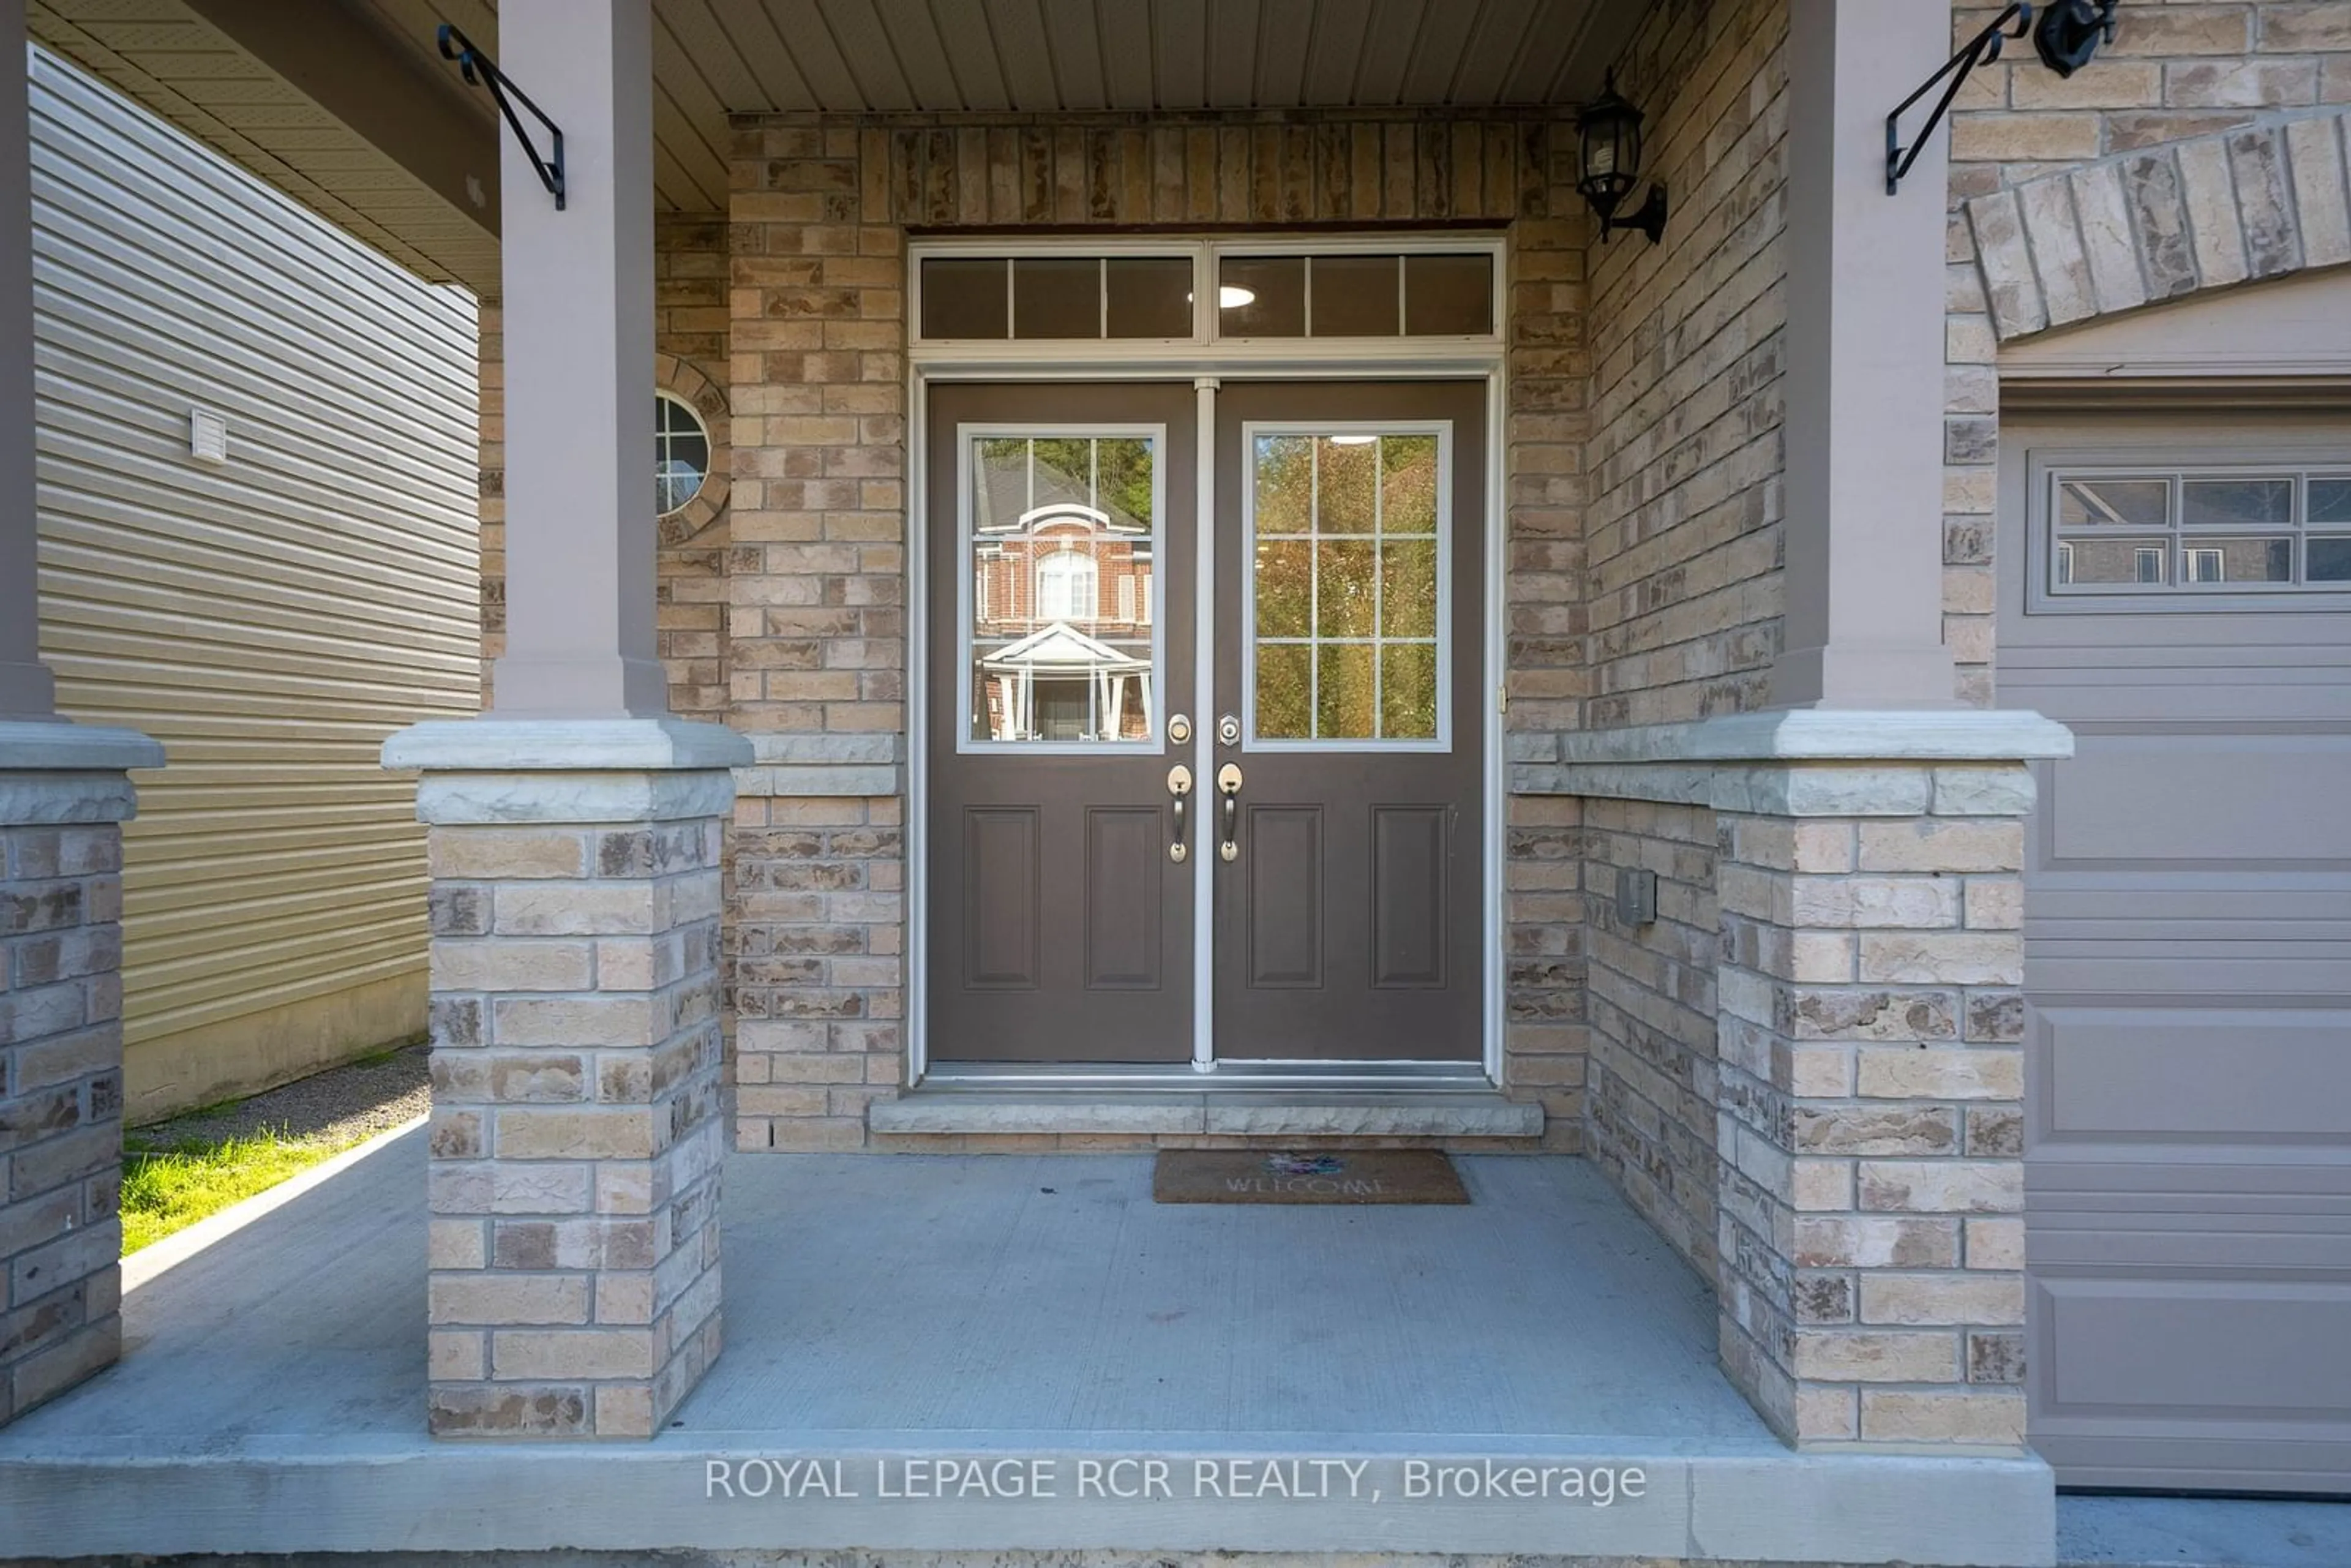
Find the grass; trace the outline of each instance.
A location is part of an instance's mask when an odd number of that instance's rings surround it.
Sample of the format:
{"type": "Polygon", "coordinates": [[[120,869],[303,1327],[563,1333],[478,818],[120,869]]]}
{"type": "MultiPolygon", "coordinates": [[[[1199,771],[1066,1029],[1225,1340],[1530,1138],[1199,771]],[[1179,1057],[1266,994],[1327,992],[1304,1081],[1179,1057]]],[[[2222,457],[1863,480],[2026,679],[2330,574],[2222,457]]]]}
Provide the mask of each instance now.
{"type": "Polygon", "coordinates": [[[141,1139],[135,1133],[127,1137],[120,1206],[125,1256],[320,1163],[359,1141],[287,1137],[281,1132],[266,1132],[219,1139],[183,1139],[162,1145],[141,1139]]]}

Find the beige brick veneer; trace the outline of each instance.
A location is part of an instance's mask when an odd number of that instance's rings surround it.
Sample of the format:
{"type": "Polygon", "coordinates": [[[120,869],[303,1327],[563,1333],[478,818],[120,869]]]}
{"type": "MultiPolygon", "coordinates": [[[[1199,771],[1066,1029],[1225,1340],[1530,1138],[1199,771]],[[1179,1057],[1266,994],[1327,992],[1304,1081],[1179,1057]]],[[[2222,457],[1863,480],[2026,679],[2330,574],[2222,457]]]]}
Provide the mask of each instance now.
{"type": "Polygon", "coordinates": [[[428,775],[420,789],[420,813],[431,825],[434,1026],[430,1197],[430,1416],[437,1436],[649,1437],[695,1385],[720,1349],[718,1201],[721,1153],[718,941],[724,824],[734,786],[724,768],[694,771],[428,775]]]}
{"type": "Polygon", "coordinates": [[[121,822],[133,813],[132,791],[122,775],[0,771],[0,1424],[114,1362],[120,1348],[119,1200],[123,1092],[120,1002],[121,822]]]}
{"type": "Polygon", "coordinates": [[[2033,793],[2023,766],[1894,767],[1807,765],[1750,774],[1745,809],[1726,809],[1739,786],[1716,785],[1721,935],[1718,1201],[1724,1365],[1769,1420],[1791,1438],[2021,1444],[2023,1431],[2022,861],[2023,821],[2033,793]]]}
{"type": "Polygon", "coordinates": [[[1598,728],[1677,721],[1758,706],[1781,643],[1786,146],[1786,0],[1668,0],[1656,8],[1618,65],[1618,88],[1648,114],[1645,170],[1667,185],[1673,210],[1662,245],[1623,235],[1592,256],[1593,421],[1590,503],[1584,524],[1592,695],[1580,727],[1598,728]]]}
{"type": "Polygon", "coordinates": [[[2022,858],[2032,779],[2022,764],[1773,762],[1567,768],[1521,781],[1583,794],[1594,873],[1592,1146],[1624,1191],[1717,1286],[1725,1371],[1791,1440],[2021,1444],[2023,1427],[2022,858]],[[1617,865],[1659,872],[1658,921],[1627,930],[1606,903],[1617,865]]]}

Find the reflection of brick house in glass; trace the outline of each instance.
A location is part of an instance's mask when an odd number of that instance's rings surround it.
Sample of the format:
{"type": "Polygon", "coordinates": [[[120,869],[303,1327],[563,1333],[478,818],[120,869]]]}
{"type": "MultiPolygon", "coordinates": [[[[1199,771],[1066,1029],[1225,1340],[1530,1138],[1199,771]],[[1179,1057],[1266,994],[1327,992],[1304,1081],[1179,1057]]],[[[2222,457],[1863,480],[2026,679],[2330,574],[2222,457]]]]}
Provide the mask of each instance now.
{"type": "Polygon", "coordinates": [[[977,445],[972,527],[972,703],[976,739],[1145,739],[1155,730],[1153,675],[1155,553],[1151,442],[1144,437],[983,440],[977,445]]]}

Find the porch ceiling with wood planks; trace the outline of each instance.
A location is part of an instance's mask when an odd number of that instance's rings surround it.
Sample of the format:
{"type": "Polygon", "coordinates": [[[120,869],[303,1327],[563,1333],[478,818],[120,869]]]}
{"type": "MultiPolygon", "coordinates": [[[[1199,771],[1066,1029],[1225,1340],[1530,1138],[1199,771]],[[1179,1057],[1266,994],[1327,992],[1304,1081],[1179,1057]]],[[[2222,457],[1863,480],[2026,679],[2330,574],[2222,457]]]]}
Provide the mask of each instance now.
{"type": "MultiPolygon", "coordinates": [[[[653,0],[655,176],[660,209],[686,214],[725,212],[728,114],[742,112],[918,113],[1194,112],[1220,110],[1461,108],[1573,103],[1589,98],[1651,0],[653,0]]],[[[302,202],[428,277],[496,287],[496,169],[494,110],[486,95],[466,92],[434,48],[437,26],[451,21],[496,56],[496,0],[306,0],[298,27],[273,0],[30,0],[31,35],[302,202]]]]}

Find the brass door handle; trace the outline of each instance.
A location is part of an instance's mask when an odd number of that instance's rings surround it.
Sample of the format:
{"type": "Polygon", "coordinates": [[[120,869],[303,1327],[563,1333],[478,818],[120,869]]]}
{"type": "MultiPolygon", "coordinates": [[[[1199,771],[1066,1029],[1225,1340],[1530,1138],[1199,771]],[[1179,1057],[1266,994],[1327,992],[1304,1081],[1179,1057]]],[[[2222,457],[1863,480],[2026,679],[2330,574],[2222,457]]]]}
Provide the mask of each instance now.
{"type": "Polygon", "coordinates": [[[1222,831],[1218,852],[1221,860],[1228,862],[1237,860],[1238,852],[1237,839],[1238,797],[1243,783],[1243,775],[1238,765],[1227,762],[1218,771],[1216,781],[1221,799],[1222,831]]]}
{"type": "Polygon", "coordinates": [[[1193,779],[1189,768],[1180,763],[1170,768],[1166,782],[1173,803],[1173,834],[1168,852],[1171,862],[1182,864],[1188,857],[1186,835],[1187,817],[1186,802],[1193,787],[1193,779]]]}

